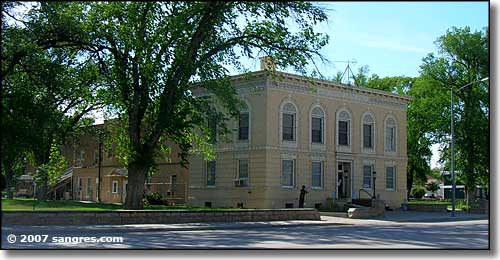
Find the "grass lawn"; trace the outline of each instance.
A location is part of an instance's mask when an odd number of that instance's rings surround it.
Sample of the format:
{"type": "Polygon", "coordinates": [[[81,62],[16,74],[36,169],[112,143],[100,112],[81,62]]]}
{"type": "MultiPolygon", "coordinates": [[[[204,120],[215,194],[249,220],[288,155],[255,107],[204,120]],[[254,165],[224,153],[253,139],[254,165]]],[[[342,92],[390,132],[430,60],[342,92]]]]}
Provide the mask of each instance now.
{"type": "MultiPolygon", "coordinates": [[[[449,206],[446,208],[451,209],[452,207],[452,202],[450,201],[446,201],[428,200],[411,200],[407,202],[409,203],[408,204],[418,205],[419,204],[432,204],[445,205],[449,206]]],[[[456,203],[456,210],[461,210],[466,207],[466,202],[463,200],[457,200],[456,203]]]]}
{"type": "MultiPolygon", "coordinates": [[[[32,198],[26,199],[8,199],[2,198],[1,203],[1,210],[33,210],[33,205],[35,205],[35,210],[74,210],[78,211],[93,210],[118,210],[123,209],[121,205],[114,204],[96,203],[88,203],[70,200],[66,201],[62,200],[56,201],[36,201],[32,198]]],[[[171,209],[174,210],[178,209],[191,210],[240,210],[236,208],[207,208],[184,206],[178,206],[151,205],[144,208],[144,209],[149,210],[167,210],[171,209]]]]}

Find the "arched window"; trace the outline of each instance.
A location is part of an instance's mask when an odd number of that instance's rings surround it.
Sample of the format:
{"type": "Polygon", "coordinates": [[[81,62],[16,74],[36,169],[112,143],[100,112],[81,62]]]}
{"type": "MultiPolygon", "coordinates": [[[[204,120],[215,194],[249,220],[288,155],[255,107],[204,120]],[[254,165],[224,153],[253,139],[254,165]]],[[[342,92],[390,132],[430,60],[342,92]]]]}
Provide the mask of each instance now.
{"type": "Polygon", "coordinates": [[[367,114],[363,116],[363,148],[366,148],[373,149],[374,145],[374,121],[373,117],[369,114],[367,114]]]}
{"type": "Polygon", "coordinates": [[[341,111],[338,116],[338,145],[345,146],[350,146],[350,116],[348,112],[346,111],[341,111]]]}
{"type": "Polygon", "coordinates": [[[312,110],[311,119],[311,141],[312,143],[316,143],[323,144],[324,142],[324,112],[321,108],[322,107],[316,107],[312,110]]]}
{"type": "Polygon", "coordinates": [[[295,107],[292,103],[287,103],[283,106],[282,113],[282,140],[287,141],[295,141],[296,139],[296,121],[297,111],[295,107]]]}
{"type": "Polygon", "coordinates": [[[396,123],[394,119],[395,118],[389,117],[385,122],[385,151],[392,151],[392,152],[396,151],[396,123]]]}
{"type": "Polygon", "coordinates": [[[239,115],[238,126],[238,140],[243,141],[247,141],[249,138],[249,129],[250,131],[249,124],[250,120],[249,115],[249,111],[248,106],[249,105],[245,104],[240,111],[239,115]]]}

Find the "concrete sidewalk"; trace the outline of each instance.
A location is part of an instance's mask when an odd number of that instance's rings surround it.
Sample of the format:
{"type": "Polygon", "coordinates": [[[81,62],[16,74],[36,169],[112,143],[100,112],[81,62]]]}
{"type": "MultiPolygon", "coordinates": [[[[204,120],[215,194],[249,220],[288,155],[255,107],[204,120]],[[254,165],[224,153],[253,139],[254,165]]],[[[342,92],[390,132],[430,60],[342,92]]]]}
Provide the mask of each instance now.
{"type": "Polygon", "coordinates": [[[329,212],[320,212],[322,220],[326,220],[329,222],[335,222],[341,224],[347,224],[356,225],[369,224],[392,225],[400,223],[424,223],[449,222],[479,220],[488,220],[488,214],[475,214],[459,211],[455,212],[455,217],[451,217],[451,213],[427,212],[405,211],[385,211],[385,217],[372,219],[353,219],[347,218],[347,214],[340,213],[332,214],[329,212]]]}
{"type": "Polygon", "coordinates": [[[489,216],[486,214],[473,214],[466,212],[460,211],[456,211],[454,217],[451,216],[451,212],[444,213],[438,212],[426,212],[404,211],[386,211],[385,217],[383,220],[395,222],[451,222],[458,221],[479,220],[483,220],[488,219],[489,216]]]}

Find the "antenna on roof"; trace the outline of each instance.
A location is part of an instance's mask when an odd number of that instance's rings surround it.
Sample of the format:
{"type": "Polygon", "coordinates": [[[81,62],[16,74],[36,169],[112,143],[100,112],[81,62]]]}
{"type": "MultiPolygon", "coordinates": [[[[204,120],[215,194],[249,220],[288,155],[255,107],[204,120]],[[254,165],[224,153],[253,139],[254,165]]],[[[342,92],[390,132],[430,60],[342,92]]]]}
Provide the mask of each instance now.
{"type": "Polygon", "coordinates": [[[341,76],[340,82],[341,84],[347,72],[347,85],[351,85],[350,82],[350,80],[351,76],[354,82],[355,80],[354,74],[350,66],[350,64],[355,64],[358,62],[355,60],[348,60],[346,61],[335,61],[333,62],[342,63],[347,63],[347,65],[344,71],[341,76]]]}

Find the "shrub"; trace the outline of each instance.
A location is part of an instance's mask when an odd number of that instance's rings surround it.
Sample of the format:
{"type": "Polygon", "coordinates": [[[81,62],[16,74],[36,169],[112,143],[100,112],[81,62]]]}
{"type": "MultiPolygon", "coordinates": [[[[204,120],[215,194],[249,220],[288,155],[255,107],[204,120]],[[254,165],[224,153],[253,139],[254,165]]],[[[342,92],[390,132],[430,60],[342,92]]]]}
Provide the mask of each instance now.
{"type": "Polygon", "coordinates": [[[425,189],[422,187],[413,187],[411,191],[411,194],[417,199],[421,199],[425,194],[425,189]]]}
{"type": "Polygon", "coordinates": [[[151,193],[147,193],[145,196],[145,198],[149,205],[162,205],[162,199],[163,197],[161,193],[157,192],[153,192],[151,193]]]}

